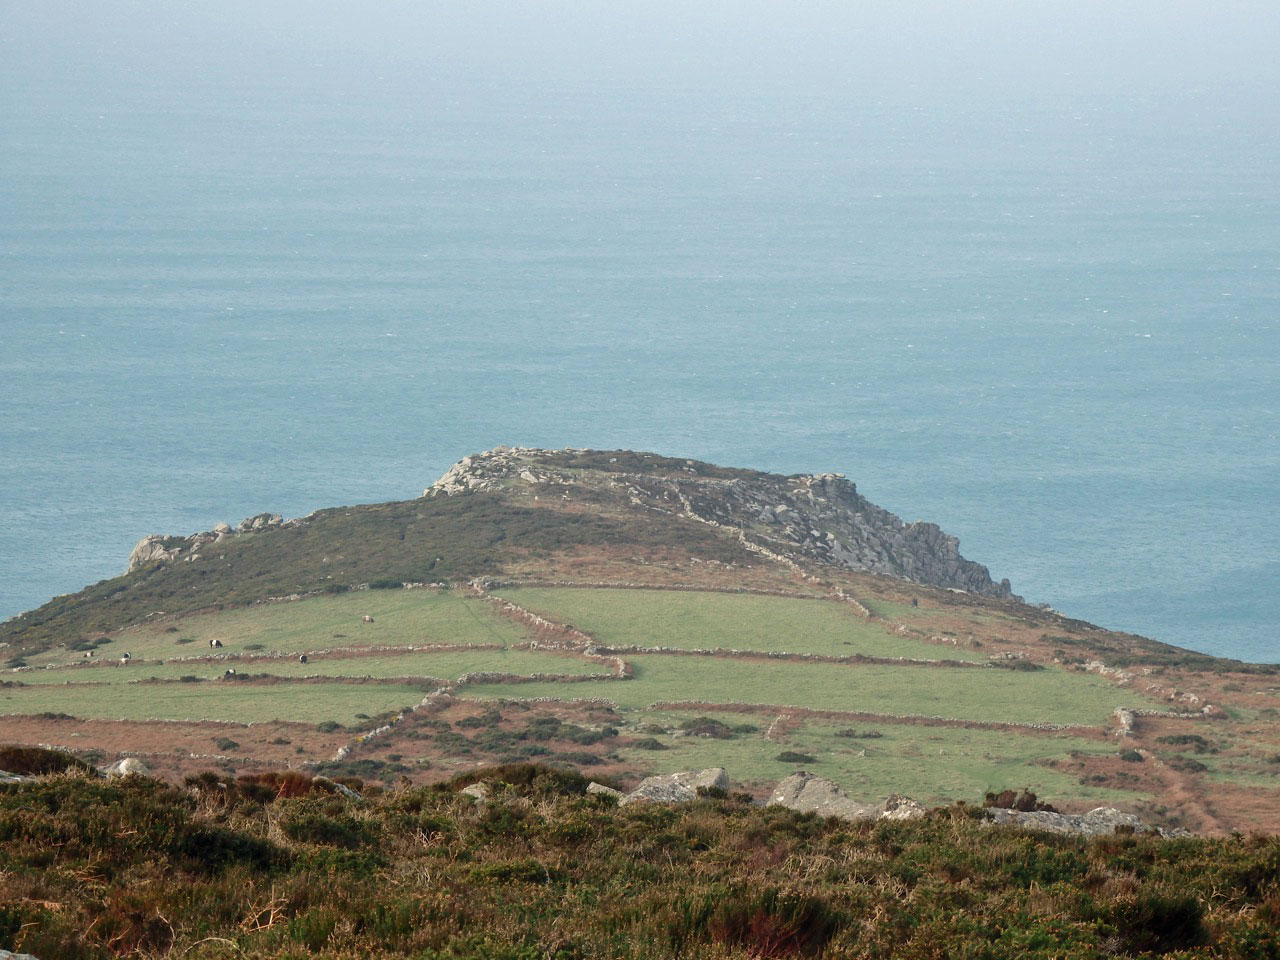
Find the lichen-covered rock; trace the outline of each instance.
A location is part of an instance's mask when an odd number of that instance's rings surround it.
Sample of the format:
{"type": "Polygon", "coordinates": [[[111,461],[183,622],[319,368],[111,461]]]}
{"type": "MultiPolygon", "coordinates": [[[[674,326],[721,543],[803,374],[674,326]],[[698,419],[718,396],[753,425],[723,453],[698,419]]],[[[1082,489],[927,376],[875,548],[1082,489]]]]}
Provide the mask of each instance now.
{"type": "Polygon", "coordinates": [[[626,795],[621,791],[593,781],[586,787],[586,792],[591,795],[597,795],[611,797],[620,801],[626,795]]]}
{"type": "Polygon", "coordinates": [[[716,767],[697,771],[684,771],[666,775],[651,776],[641,781],[637,788],[619,800],[620,806],[638,802],[669,803],[684,803],[696,799],[699,788],[716,789],[727,791],[730,785],[730,780],[724,768],[716,767]]]}
{"type": "Polygon", "coordinates": [[[814,813],[824,817],[836,817],[848,820],[874,819],[880,815],[881,809],[853,801],[838,784],[825,778],[802,771],[791,775],[779,782],[766,804],[768,806],[782,806],[802,813],[814,813]]]}
{"type": "Polygon", "coordinates": [[[487,783],[482,782],[473,784],[461,789],[458,793],[470,797],[478,803],[483,803],[487,802],[490,796],[490,788],[487,783]]]}
{"type": "Polygon", "coordinates": [[[147,774],[148,769],[142,761],[133,757],[126,757],[112,765],[106,771],[108,777],[113,778],[147,774]]]}
{"type": "Polygon", "coordinates": [[[0,949],[0,960],[39,960],[34,955],[23,953],[14,953],[4,949],[0,949]]]}
{"type": "MultiPolygon", "coordinates": [[[[1136,815],[1123,812],[1114,808],[1103,807],[1094,809],[1084,814],[1073,815],[1044,811],[1022,811],[1000,808],[989,808],[984,811],[987,824],[1012,825],[1027,829],[1059,834],[1090,836],[1114,835],[1119,827],[1124,831],[1142,832],[1152,829],[1136,815]]],[[[1189,832],[1179,828],[1171,830],[1159,829],[1162,836],[1190,836],[1189,832]]]]}
{"type": "Polygon", "coordinates": [[[31,782],[35,779],[28,776],[14,774],[0,770],[0,785],[7,784],[17,784],[31,782]]]}

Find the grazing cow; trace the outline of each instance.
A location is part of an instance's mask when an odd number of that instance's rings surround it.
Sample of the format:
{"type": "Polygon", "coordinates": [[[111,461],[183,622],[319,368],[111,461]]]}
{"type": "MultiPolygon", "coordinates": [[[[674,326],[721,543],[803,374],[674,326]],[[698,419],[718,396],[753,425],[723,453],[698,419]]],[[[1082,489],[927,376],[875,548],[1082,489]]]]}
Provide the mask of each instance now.
{"type": "Polygon", "coordinates": [[[364,615],[362,618],[362,622],[371,624],[375,622],[373,617],[369,615],[364,615]]]}
{"type": "Polygon", "coordinates": [[[86,659],[94,656],[94,650],[89,650],[84,653],[84,656],[86,659]]]}
{"type": "Polygon", "coordinates": [[[210,640],[210,645],[211,649],[215,648],[219,648],[223,646],[222,642],[215,638],[210,640]]]}
{"type": "Polygon", "coordinates": [[[299,662],[304,664],[308,662],[308,658],[306,654],[301,654],[299,657],[299,662]]]}
{"type": "Polygon", "coordinates": [[[229,669],[224,672],[224,677],[230,677],[236,675],[236,671],[233,669],[229,669]]]}
{"type": "Polygon", "coordinates": [[[121,657],[121,662],[128,662],[131,658],[131,654],[128,652],[124,652],[121,657]]]}

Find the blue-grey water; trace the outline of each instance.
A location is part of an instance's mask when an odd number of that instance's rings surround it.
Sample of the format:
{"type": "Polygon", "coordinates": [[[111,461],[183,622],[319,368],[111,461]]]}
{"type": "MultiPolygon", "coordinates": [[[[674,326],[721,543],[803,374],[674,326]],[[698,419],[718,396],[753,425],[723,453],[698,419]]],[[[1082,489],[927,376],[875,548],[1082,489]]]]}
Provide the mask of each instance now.
{"type": "Polygon", "coordinates": [[[10,74],[0,106],[0,617],[121,571],[132,543],[148,532],[190,532],[265,510],[296,516],[327,505],[413,497],[461,455],[503,443],[641,448],[776,471],[845,471],[868,497],[910,519],[933,519],[1019,592],[1076,616],[1217,654],[1280,660],[1280,137],[1275,119],[1222,115],[1209,95],[1172,104],[1122,91],[1085,98],[984,101],[825,96],[786,99],[654,86],[641,94],[601,86],[372,83],[353,96],[336,84],[210,80],[203,88],[101,87],[71,74],[24,85],[10,74]]]}

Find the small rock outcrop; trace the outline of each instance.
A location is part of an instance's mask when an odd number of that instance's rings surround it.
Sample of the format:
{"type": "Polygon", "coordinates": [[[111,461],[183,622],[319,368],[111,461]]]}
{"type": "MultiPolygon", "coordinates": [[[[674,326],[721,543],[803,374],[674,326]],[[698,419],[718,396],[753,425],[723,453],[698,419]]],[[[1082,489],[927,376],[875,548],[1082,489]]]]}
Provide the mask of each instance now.
{"type": "Polygon", "coordinates": [[[0,960],[39,960],[34,955],[23,953],[15,953],[4,949],[0,949],[0,960]]]}
{"type": "MultiPolygon", "coordinates": [[[[994,807],[983,810],[989,824],[1011,825],[1027,829],[1059,834],[1087,836],[1102,836],[1117,833],[1117,828],[1126,832],[1142,833],[1153,829],[1137,816],[1109,807],[1096,808],[1086,813],[1075,815],[1044,811],[1021,811],[994,807]]],[[[1191,836],[1189,832],[1180,828],[1169,830],[1155,827],[1162,836],[1191,836]]]]}
{"type": "Polygon", "coordinates": [[[142,761],[133,757],[126,757],[107,768],[106,775],[111,778],[116,778],[134,775],[144,775],[148,773],[148,769],[142,761]]]}
{"type": "Polygon", "coordinates": [[[490,797],[490,788],[487,783],[479,782],[463,788],[458,793],[470,797],[478,803],[486,803],[490,797]]]}
{"type": "Polygon", "coordinates": [[[782,806],[802,813],[814,813],[824,817],[836,817],[848,820],[874,819],[880,813],[875,807],[859,803],[849,798],[843,789],[830,780],[802,771],[791,775],[778,783],[765,806],[782,806]]]}
{"type": "Polygon", "coordinates": [[[999,598],[1014,598],[1008,580],[994,582],[985,566],[964,558],[958,551],[958,540],[930,522],[907,523],[859,495],[853,482],[838,473],[787,476],[756,471],[723,468],[700,462],[627,451],[552,450],[502,446],[461,459],[422,495],[451,496],[488,491],[546,493],[572,500],[575,487],[596,496],[606,492],[629,507],[683,516],[734,532],[750,551],[785,562],[810,561],[892,576],[917,583],[999,598]]]}
{"type": "Polygon", "coordinates": [[[626,795],[621,791],[593,781],[589,783],[586,789],[586,793],[590,795],[597,795],[611,797],[619,801],[626,795]]]}
{"type": "Polygon", "coordinates": [[[126,574],[158,564],[169,563],[180,559],[186,562],[198,561],[201,557],[200,548],[207,544],[217,543],[233,537],[259,533],[281,527],[291,527],[305,525],[307,518],[285,520],[278,514],[264,513],[242,520],[234,529],[227,523],[219,523],[209,531],[199,532],[185,537],[153,534],[142,538],[134,547],[129,557],[126,574]]]}
{"type": "Polygon", "coordinates": [[[697,771],[684,771],[671,774],[647,777],[632,791],[619,799],[619,805],[623,806],[639,802],[662,803],[666,804],[690,802],[697,798],[699,788],[715,789],[727,791],[731,783],[725,768],[715,767],[697,771]]]}
{"type": "Polygon", "coordinates": [[[6,771],[0,770],[0,785],[9,784],[18,784],[34,781],[33,777],[21,775],[13,774],[6,771]]]}
{"type": "Polygon", "coordinates": [[[913,820],[924,816],[927,811],[921,804],[909,798],[895,795],[879,804],[862,804],[849,797],[839,785],[825,778],[801,770],[779,782],[766,804],[768,806],[782,806],[796,811],[852,821],[867,820],[913,820]]]}

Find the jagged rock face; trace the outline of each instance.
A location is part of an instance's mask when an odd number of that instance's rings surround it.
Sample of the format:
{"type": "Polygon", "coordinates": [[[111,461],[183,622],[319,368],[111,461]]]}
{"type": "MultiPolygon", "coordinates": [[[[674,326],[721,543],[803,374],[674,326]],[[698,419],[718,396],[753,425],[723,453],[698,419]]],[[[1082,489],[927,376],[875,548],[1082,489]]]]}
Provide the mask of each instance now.
{"type": "Polygon", "coordinates": [[[790,476],[710,467],[706,464],[624,452],[613,458],[591,451],[501,447],[461,459],[423,496],[453,495],[526,486],[564,489],[576,486],[608,489],[634,507],[680,514],[734,531],[755,551],[784,560],[824,563],[891,576],[926,585],[955,589],[996,598],[1012,598],[1009,581],[994,582],[985,566],[961,557],[957,540],[931,523],[907,523],[859,495],[854,484],[839,473],[790,476]],[[634,469],[652,461],[653,469],[634,469]]]}

